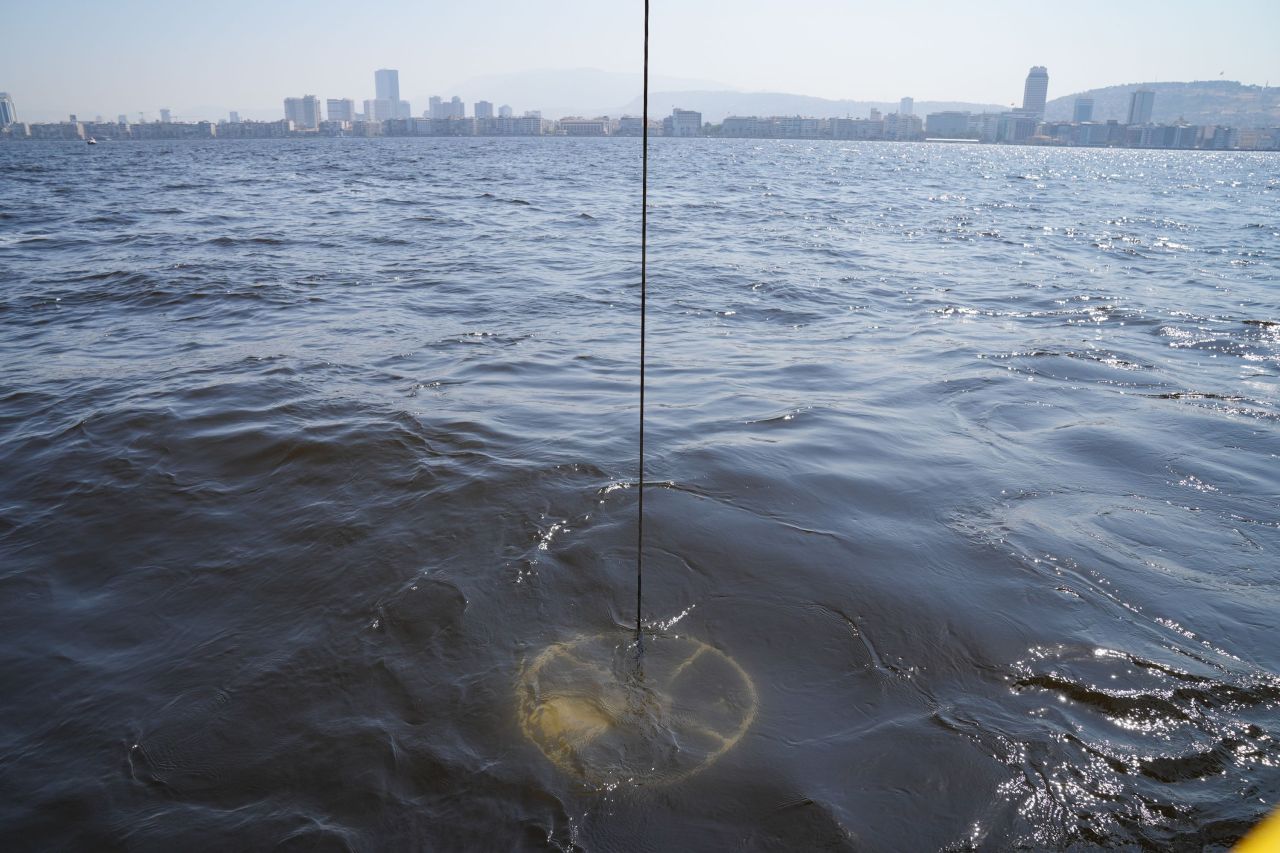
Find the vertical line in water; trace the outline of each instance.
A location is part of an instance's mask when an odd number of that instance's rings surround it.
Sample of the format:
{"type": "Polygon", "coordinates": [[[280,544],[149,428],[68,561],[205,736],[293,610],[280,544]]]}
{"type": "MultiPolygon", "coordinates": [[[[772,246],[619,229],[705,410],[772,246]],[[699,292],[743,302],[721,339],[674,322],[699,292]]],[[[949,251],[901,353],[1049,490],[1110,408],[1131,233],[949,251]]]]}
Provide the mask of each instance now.
{"type": "Polygon", "coordinates": [[[642,623],[641,619],[643,572],[645,462],[644,448],[645,430],[645,373],[646,351],[647,279],[647,195],[649,132],[649,0],[644,0],[643,79],[642,176],[642,190],[640,292],[640,367],[639,390],[639,462],[636,573],[636,629],[637,641],[642,643],[642,623]]]}

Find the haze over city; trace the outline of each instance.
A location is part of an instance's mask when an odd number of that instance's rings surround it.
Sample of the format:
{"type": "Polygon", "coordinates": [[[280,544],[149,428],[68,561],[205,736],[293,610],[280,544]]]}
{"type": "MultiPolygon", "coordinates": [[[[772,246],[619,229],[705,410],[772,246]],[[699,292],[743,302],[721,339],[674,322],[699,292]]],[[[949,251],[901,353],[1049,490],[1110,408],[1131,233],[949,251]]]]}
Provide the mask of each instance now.
{"type": "MultiPolygon", "coordinates": [[[[638,86],[640,6],[573,0],[552,5],[499,0],[455,6],[377,0],[366,2],[172,4],[147,0],[101,3],[57,1],[16,5],[6,13],[7,47],[0,61],[0,88],[13,93],[27,117],[41,121],[76,113],[134,114],[167,106],[184,119],[217,119],[229,110],[278,112],[281,97],[315,91],[322,97],[371,98],[369,68],[400,68],[401,93],[420,113],[429,94],[463,94],[492,74],[499,79],[542,69],[592,68],[605,72],[600,92],[557,92],[559,76],[529,74],[525,92],[489,91],[496,100],[538,100],[516,108],[617,107],[613,92],[638,86]]],[[[729,6],[707,0],[654,5],[652,63],[654,88],[791,92],[822,97],[893,101],[907,93],[921,99],[1007,104],[1020,97],[1017,70],[1040,64],[1052,67],[1054,96],[1119,83],[1164,80],[1229,79],[1258,84],[1280,79],[1280,53],[1274,50],[1280,6],[1254,0],[1218,4],[1211,12],[1192,2],[1032,4],[1005,1],[964,7],[939,3],[877,4],[811,0],[780,4],[749,0],[729,6]]]]}

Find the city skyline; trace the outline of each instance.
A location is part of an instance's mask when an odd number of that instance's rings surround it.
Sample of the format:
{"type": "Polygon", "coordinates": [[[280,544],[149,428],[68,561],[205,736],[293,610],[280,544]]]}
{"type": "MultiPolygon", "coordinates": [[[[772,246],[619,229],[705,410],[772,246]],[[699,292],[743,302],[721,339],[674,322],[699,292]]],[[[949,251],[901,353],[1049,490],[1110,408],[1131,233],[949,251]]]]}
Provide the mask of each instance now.
{"type": "MultiPolygon", "coordinates": [[[[179,118],[217,118],[234,109],[246,115],[269,108],[283,97],[315,92],[324,97],[378,100],[365,68],[399,69],[398,94],[420,114],[424,98],[434,92],[457,92],[472,100],[461,84],[484,74],[536,73],[549,56],[572,57],[568,65],[618,74],[638,72],[638,10],[576,0],[558,4],[554,27],[545,11],[502,0],[475,7],[425,9],[416,4],[376,0],[359,5],[326,0],[308,5],[306,14],[285,4],[250,4],[236,0],[213,7],[176,8],[144,0],[97,4],[55,1],[23,5],[7,13],[9,46],[0,58],[0,82],[35,119],[73,113],[117,115],[170,107],[179,118]],[[281,31],[297,43],[321,44],[336,31],[347,37],[341,50],[279,51],[274,41],[281,31]],[[190,61],[191,50],[209,43],[233,47],[190,61]],[[132,49],[103,60],[102,45],[129,45],[132,49]],[[447,34],[464,32],[474,38],[450,39],[447,34]]],[[[783,13],[773,4],[749,0],[727,15],[707,0],[655,9],[652,71],[659,88],[795,93],[827,98],[896,102],[903,91],[934,99],[1012,105],[1021,93],[1009,83],[1007,68],[1043,64],[1055,70],[1054,90],[1063,94],[1124,82],[1226,79],[1262,84],[1280,80],[1280,59],[1269,38],[1280,28],[1280,11],[1272,4],[1241,0],[1204,15],[1193,3],[1131,3],[1121,8],[1088,1],[1054,9],[1000,1],[977,12],[929,3],[904,8],[820,0],[797,0],[783,13]],[[990,61],[956,62],[986,44],[992,47],[990,61]],[[763,50],[773,61],[757,62],[763,50]]],[[[516,97],[497,90],[489,96],[514,104],[516,97]]],[[[592,108],[612,108],[612,102],[586,102],[592,108]]]]}

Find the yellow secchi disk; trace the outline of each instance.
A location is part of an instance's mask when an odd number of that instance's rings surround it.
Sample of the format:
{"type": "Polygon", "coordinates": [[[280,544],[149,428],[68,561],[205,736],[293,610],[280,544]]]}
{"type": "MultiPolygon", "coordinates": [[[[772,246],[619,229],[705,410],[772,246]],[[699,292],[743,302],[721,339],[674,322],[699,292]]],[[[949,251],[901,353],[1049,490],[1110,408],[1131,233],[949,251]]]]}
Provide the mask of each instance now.
{"type": "Polygon", "coordinates": [[[680,781],[708,767],[739,742],[754,721],[758,708],[757,692],[747,673],[736,661],[706,643],[687,637],[646,637],[642,653],[637,650],[634,636],[620,634],[583,637],[549,646],[523,668],[517,686],[517,704],[521,727],[528,738],[558,767],[590,784],[604,786],[625,783],[667,784],[680,781]]]}

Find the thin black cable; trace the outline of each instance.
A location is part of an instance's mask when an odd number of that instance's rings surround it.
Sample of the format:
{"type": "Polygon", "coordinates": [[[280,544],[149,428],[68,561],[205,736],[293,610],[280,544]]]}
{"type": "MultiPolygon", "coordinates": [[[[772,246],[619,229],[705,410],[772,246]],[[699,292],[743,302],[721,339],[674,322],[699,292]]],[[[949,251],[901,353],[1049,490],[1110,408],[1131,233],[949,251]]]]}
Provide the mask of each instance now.
{"type": "Polygon", "coordinates": [[[642,627],[641,616],[643,573],[645,460],[644,449],[645,427],[645,382],[647,291],[647,201],[649,130],[649,0],[644,0],[643,86],[642,171],[642,189],[640,293],[640,367],[639,390],[639,459],[636,575],[636,633],[638,642],[642,642],[642,627]]]}

